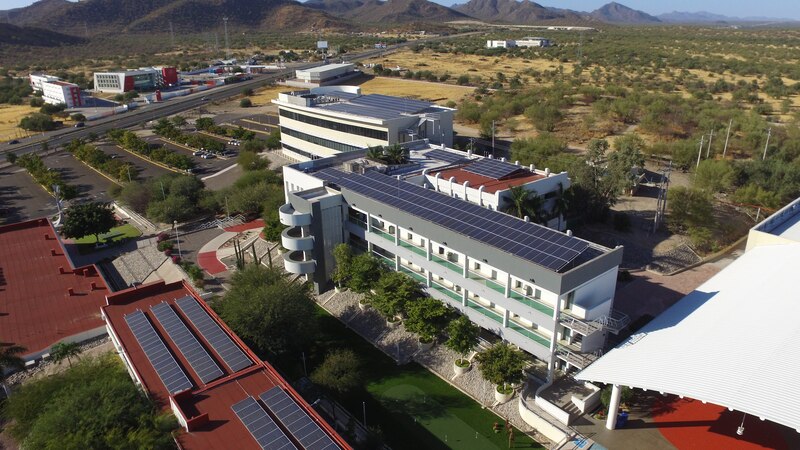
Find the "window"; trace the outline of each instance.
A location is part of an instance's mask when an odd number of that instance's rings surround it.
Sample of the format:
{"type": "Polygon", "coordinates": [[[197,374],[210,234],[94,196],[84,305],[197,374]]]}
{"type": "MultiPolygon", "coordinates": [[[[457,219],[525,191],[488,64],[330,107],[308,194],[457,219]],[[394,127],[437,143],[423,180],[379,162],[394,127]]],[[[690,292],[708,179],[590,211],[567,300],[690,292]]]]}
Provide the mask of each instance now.
{"type": "MultiPolygon", "coordinates": [[[[341,152],[348,152],[362,150],[363,148],[345,144],[322,138],[281,126],[280,129],[282,134],[284,134],[318,145],[332,149],[341,152]]],[[[284,145],[285,149],[288,146],[284,145]]]]}
{"type": "Polygon", "coordinates": [[[535,289],[534,296],[535,299],[540,299],[541,297],[541,290],[539,289],[535,289]]]}
{"type": "Polygon", "coordinates": [[[386,141],[388,137],[387,131],[373,129],[359,126],[341,123],[333,121],[310,116],[291,111],[280,109],[279,112],[280,116],[293,120],[299,121],[307,124],[321,127],[332,130],[376,139],[386,141]]]}
{"type": "Polygon", "coordinates": [[[567,296],[565,307],[565,309],[571,309],[574,303],[575,291],[571,291],[567,296]]]}
{"type": "Polygon", "coordinates": [[[481,264],[477,262],[474,262],[474,269],[476,270],[480,270],[481,268],[481,264]]]}
{"type": "Polygon", "coordinates": [[[412,233],[407,233],[407,240],[412,240],[413,238],[413,237],[412,233]]]}
{"type": "Polygon", "coordinates": [[[443,253],[444,255],[444,248],[440,246],[439,248],[438,246],[438,254],[442,255],[443,253]]]}
{"type": "Polygon", "coordinates": [[[519,280],[515,280],[515,287],[519,289],[520,288],[522,287],[522,282],[519,280]]]}

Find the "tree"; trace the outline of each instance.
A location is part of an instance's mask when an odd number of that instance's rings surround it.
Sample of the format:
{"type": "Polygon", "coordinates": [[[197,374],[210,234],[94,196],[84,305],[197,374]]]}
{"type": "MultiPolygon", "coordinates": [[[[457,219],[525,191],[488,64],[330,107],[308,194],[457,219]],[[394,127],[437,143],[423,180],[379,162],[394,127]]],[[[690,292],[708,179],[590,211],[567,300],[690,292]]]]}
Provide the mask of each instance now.
{"type": "MultiPolygon", "coordinates": [[[[406,305],[407,305],[423,296],[419,283],[407,275],[401,272],[387,271],[382,268],[379,276],[372,286],[373,293],[371,292],[367,294],[367,300],[376,310],[388,320],[392,319],[406,311],[406,305]]],[[[358,255],[353,261],[351,276],[351,282],[358,276],[359,264],[359,258],[363,255],[358,255]]]]}
{"type": "Polygon", "coordinates": [[[244,108],[248,108],[253,106],[252,101],[248,98],[244,98],[240,100],[239,105],[240,107],[244,108]]]}
{"type": "Polygon", "coordinates": [[[446,305],[439,301],[430,297],[424,296],[415,300],[408,301],[404,304],[407,315],[405,326],[408,331],[418,334],[422,342],[431,342],[445,329],[450,312],[446,305]]]}
{"type": "Polygon", "coordinates": [[[51,356],[54,362],[58,363],[66,359],[68,362],[70,367],[72,367],[71,358],[76,357],[81,353],[80,346],[74,342],[61,342],[54,344],[51,348],[51,356]]]}
{"type": "Polygon", "coordinates": [[[29,131],[49,131],[54,130],[57,126],[56,124],[49,115],[40,113],[34,113],[23,118],[20,122],[20,127],[29,131]]]}
{"type": "Polygon", "coordinates": [[[509,187],[509,197],[505,199],[507,203],[504,208],[504,212],[514,215],[519,218],[523,218],[527,215],[534,223],[542,223],[544,219],[543,214],[543,199],[535,191],[526,189],[523,185],[518,185],[509,187]]]}
{"type": "Polygon", "coordinates": [[[512,389],[507,385],[518,383],[522,381],[524,377],[523,370],[528,363],[528,359],[524,353],[506,342],[501,342],[482,352],[477,355],[476,359],[480,364],[481,373],[484,379],[496,385],[498,392],[506,394],[511,393],[512,389]]]}
{"type": "Polygon", "coordinates": [[[320,366],[315,369],[310,377],[313,382],[329,392],[332,392],[341,397],[350,393],[362,387],[364,379],[363,365],[356,353],[349,349],[334,349],[329,352],[320,366]]]}
{"type": "MultiPolygon", "coordinates": [[[[606,410],[609,408],[612,390],[612,386],[608,384],[601,392],[600,402],[606,410]]],[[[633,398],[633,391],[629,387],[625,386],[620,386],[620,403],[624,404],[630,402],[633,398]]]]}
{"type": "Polygon", "coordinates": [[[0,380],[3,380],[3,375],[6,370],[15,368],[20,369],[24,367],[24,360],[19,356],[27,350],[23,347],[5,343],[0,343],[0,380]]]}
{"type": "Polygon", "coordinates": [[[332,275],[332,279],[338,287],[341,287],[347,283],[352,269],[352,262],[353,258],[352,249],[345,242],[336,246],[333,250],[333,254],[336,264],[332,275]]]}
{"type": "Polygon", "coordinates": [[[62,228],[62,235],[67,238],[81,238],[85,236],[91,235],[95,236],[96,243],[100,243],[99,235],[108,232],[116,225],[116,221],[113,211],[109,205],[97,202],[91,202],[71,205],[66,211],[65,221],[62,228]]]}
{"type": "Polygon", "coordinates": [[[642,152],[645,147],[643,139],[638,134],[627,134],[616,140],[614,144],[615,151],[610,154],[608,160],[608,168],[606,176],[609,177],[611,182],[617,184],[618,191],[624,192],[630,190],[637,175],[633,169],[644,167],[644,156],[642,152]]]}
{"type": "Polygon", "coordinates": [[[373,286],[381,277],[386,270],[385,266],[375,257],[368,253],[363,253],[353,258],[347,287],[357,293],[365,293],[370,290],[373,286]]]}
{"type": "Polygon", "coordinates": [[[246,88],[242,90],[242,95],[248,97],[253,95],[253,89],[249,88],[246,88]]]}
{"type": "Polygon", "coordinates": [[[187,121],[183,116],[179,115],[174,115],[171,119],[172,124],[177,127],[181,127],[186,125],[187,121]]]}
{"type": "Polygon", "coordinates": [[[696,189],[679,186],[671,188],[668,192],[668,205],[671,221],[680,228],[687,229],[694,227],[708,227],[713,225],[713,207],[710,193],[696,189]]]}
{"type": "Polygon", "coordinates": [[[237,158],[237,164],[242,167],[245,171],[256,170],[262,170],[267,168],[269,164],[269,161],[265,159],[260,157],[257,153],[243,150],[239,154],[237,158]]]}
{"type": "Polygon", "coordinates": [[[480,331],[479,327],[475,325],[465,316],[460,316],[450,322],[447,328],[448,339],[445,343],[445,346],[459,354],[462,357],[456,361],[456,365],[460,362],[462,366],[467,366],[464,362],[468,353],[469,353],[479,344],[479,335],[480,331]]]}
{"type": "Polygon", "coordinates": [[[701,162],[696,168],[693,182],[693,186],[713,193],[727,191],[733,186],[735,173],[731,163],[725,160],[713,160],[709,159],[701,162]]]}
{"type": "Polygon", "coordinates": [[[269,269],[261,265],[251,264],[233,274],[231,288],[217,307],[220,316],[237,334],[261,354],[268,353],[278,355],[293,351],[298,351],[314,338],[317,328],[315,307],[306,284],[292,283],[278,269],[269,269]]]}
{"type": "Polygon", "coordinates": [[[85,115],[81,113],[75,113],[70,116],[71,120],[78,122],[82,122],[87,120],[85,115]]]}
{"type": "Polygon", "coordinates": [[[552,163],[556,157],[567,149],[566,142],[562,140],[550,133],[543,133],[534,138],[523,138],[515,139],[511,146],[511,152],[512,160],[518,160],[523,165],[528,165],[533,164],[537,167],[543,168],[548,167],[554,170],[555,166],[552,163]]]}
{"type": "Polygon", "coordinates": [[[8,152],[6,155],[6,160],[11,164],[15,164],[16,161],[18,157],[16,153],[12,152],[8,152]]]}

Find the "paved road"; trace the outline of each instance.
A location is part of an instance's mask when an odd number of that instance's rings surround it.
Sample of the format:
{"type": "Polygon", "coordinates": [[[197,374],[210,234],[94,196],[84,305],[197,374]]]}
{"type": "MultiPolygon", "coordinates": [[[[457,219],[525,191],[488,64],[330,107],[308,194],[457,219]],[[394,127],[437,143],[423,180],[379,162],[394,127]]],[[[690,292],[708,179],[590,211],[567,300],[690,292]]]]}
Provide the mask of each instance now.
{"type": "MultiPolygon", "coordinates": [[[[170,100],[166,102],[147,105],[122,114],[90,122],[86,127],[61,129],[20,140],[20,144],[4,145],[0,149],[0,154],[11,151],[21,154],[40,150],[42,142],[47,142],[51,149],[69,142],[73,139],[86,137],[90,133],[102,134],[113,128],[126,128],[137,125],[143,122],[175,114],[195,108],[210,101],[224,100],[239,95],[244,88],[254,88],[266,83],[292,76],[295,70],[318,66],[320,62],[292,64],[286,69],[267,74],[255,74],[253,79],[230,85],[222,86],[209,90],[170,100]]],[[[347,61],[357,61],[370,58],[419,43],[442,40],[474,34],[479,32],[461,34],[417,40],[391,46],[382,50],[377,49],[348,55],[347,61]]]]}
{"type": "Polygon", "coordinates": [[[54,199],[43,188],[39,186],[25,170],[16,166],[10,166],[0,169],[0,216],[4,223],[13,223],[44,216],[55,214],[57,210],[54,199]]]}
{"type": "Polygon", "coordinates": [[[108,194],[108,190],[114,183],[86,166],[71,154],[66,152],[60,152],[44,158],[43,161],[47,166],[60,172],[65,183],[76,186],[79,193],[79,200],[88,201],[110,202],[112,199],[108,194]]]}
{"type": "Polygon", "coordinates": [[[143,138],[153,144],[162,145],[166,148],[180,154],[188,155],[195,163],[198,175],[203,176],[217,172],[235,163],[235,158],[224,158],[216,157],[212,159],[204,159],[198,156],[194,156],[193,152],[184,147],[177,145],[166,140],[162,139],[157,136],[143,138]]]}
{"type": "Polygon", "coordinates": [[[95,144],[107,154],[124,162],[130,163],[138,170],[138,176],[140,179],[153,178],[168,174],[173,172],[139,158],[126,151],[121,149],[118,146],[108,143],[95,144]]]}

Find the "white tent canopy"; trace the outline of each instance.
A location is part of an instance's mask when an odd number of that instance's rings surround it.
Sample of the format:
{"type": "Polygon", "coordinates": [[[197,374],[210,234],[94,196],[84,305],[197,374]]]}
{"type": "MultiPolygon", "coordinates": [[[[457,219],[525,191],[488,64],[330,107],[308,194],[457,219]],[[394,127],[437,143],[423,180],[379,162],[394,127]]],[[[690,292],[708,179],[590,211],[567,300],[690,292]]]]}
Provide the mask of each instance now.
{"type": "Polygon", "coordinates": [[[632,387],[684,396],[730,408],[793,428],[800,432],[800,244],[755,247],[670,308],[624,342],[577,375],[576,379],[632,387]]]}

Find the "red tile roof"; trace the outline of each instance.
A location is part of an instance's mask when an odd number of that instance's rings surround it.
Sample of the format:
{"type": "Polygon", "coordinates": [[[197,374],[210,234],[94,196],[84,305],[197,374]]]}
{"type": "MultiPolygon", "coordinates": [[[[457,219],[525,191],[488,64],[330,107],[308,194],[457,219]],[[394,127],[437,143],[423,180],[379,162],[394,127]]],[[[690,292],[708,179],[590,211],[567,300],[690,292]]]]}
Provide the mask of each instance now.
{"type": "MultiPolygon", "coordinates": [[[[469,172],[462,169],[466,166],[462,166],[445,170],[440,172],[442,180],[448,180],[452,177],[455,177],[455,184],[463,184],[464,181],[469,181],[470,187],[476,189],[483,185],[485,193],[495,193],[498,191],[505,190],[513,186],[523,185],[546,177],[526,171],[520,171],[520,174],[510,178],[499,180],[469,172]]],[[[435,175],[436,171],[434,171],[430,174],[435,175]]]]}
{"type": "Polygon", "coordinates": [[[0,227],[0,342],[24,346],[29,354],[42,351],[65,338],[103,326],[99,308],[105,303],[104,298],[110,291],[95,266],[73,268],[55,231],[47,219],[38,219],[0,227]]]}
{"type": "Polygon", "coordinates": [[[183,449],[259,448],[246,428],[231,410],[231,406],[249,396],[256,397],[275,386],[282,386],[321,427],[344,449],[351,449],[287,383],[269,364],[260,360],[188,286],[181,282],[166,284],[160,281],[121,291],[107,297],[108,304],[102,307],[103,315],[112,330],[114,339],[122,348],[136,376],[150,396],[162,409],[170,408],[177,415],[184,426],[184,431],[177,436],[178,443],[183,449]],[[144,312],[193,384],[192,389],[170,396],[124,319],[125,315],[137,310],[144,312]],[[187,361],[150,311],[150,307],[165,301],[172,305],[177,314],[181,316],[194,335],[216,361],[225,375],[205,385],[193,371],[187,361]],[[237,372],[231,372],[192,324],[174,304],[176,300],[188,295],[192,295],[255,364],[237,372]]]}

